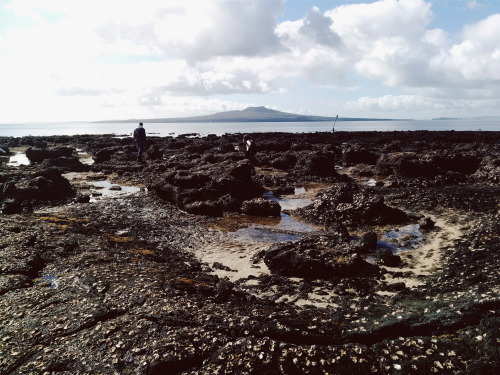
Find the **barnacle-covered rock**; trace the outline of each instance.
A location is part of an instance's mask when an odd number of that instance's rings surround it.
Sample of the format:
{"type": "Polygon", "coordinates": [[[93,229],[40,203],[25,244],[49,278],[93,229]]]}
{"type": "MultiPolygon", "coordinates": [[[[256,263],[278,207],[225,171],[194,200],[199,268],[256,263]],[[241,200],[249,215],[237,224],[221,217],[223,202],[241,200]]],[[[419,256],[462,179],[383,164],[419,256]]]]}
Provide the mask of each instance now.
{"type": "Polygon", "coordinates": [[[243,202],[241,208],[241,212],[248,215],[257,216],[263,216],[265,217],[272,216],[276,217],[280,215],[281,209],[280,205],[276,201],[267,200],[263,198],[254,198],[254,199],[243,202]]]}
{"type": "Polygon", "coordinates": [[[361,187],[354,183],[340,183],[328,189],[323,190],[317,195],[316,200],[313,204],[302,209],[297,210],[297,215],[314,223],[330,226],[340,224],[354,226],[368,225],[401,224],[408,220],[408,215],[400,209],[394,208],[385,204],[384,197],[372,189],[361,187]]]}

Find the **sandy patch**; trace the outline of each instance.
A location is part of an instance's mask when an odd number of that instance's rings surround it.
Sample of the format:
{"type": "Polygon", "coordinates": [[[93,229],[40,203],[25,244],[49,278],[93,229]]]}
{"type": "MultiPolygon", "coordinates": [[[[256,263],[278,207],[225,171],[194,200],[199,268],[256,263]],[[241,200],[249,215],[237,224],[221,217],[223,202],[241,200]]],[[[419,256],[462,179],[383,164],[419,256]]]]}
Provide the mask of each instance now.
{"type": "Polygon", "coordinates": [[[393,278],[389,276],[385,281],[389,283],[401,282],[405,282],[407,287],[416,287],[425,284],[424,277],[429,276],[441,269],[442,259],[442,249],[451,244],[462,235],[459,224],[451,222],[443,217],[437,217],[430,215],[425,215],[430,217],[435,223],[435,229],[426,235],[426,241],[420,246],[413,250],[402,251],[398,253],[401,257],[406,266],[394,268],[390,267],[383,267],[390,271],[408,273],[413,276],[401,278],[393,278]]]}
{"type": "Polygon", "coordinates": [[[255,264],[252,259],[259,252],[268,248],[270,243],[255,243],[243,242],[227,237],[222,241],[208,244],[194,251],[194,255],[203,262],[207,264],[215,270],[212,271],[220,277],[227,277],[233,282],[251,276],[257,276],[270,273],[266,265],[261,261],[255,264]],[[216,265],[214,268],[214,263],[224,266],[219,269],[216,265]]]}

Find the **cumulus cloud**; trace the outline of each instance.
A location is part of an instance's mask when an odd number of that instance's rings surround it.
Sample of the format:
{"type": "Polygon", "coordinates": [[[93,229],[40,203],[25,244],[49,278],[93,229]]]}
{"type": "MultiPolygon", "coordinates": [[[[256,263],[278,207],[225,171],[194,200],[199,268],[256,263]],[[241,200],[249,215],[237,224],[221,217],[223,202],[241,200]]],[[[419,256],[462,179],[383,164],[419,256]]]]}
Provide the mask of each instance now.
{"type": "Polygon", "coordinates": [[[169,1],[161,2],[146,0],[140,3],[130,4],[121,2],[119,7],[131,7],[121,18],[106,20],[96,26],[99,35],[105,43],[113,44],[122,39],[136,45],[146,44],[152,53],[164,57],[184,58],[192,62],[204,61],[213,57],[226,56],[251,56],[268,55],[279,50],[280,44],[274,33],[277,17],[283,10],[283,0],[229,0],[183,1],[169,1]],[[139,11],[137,16],[134,11],[136,7],[142,9],[150,9],[150,12],[139,11]],[[126,15],[133,16],[132,20],[126,15]]]}
{"type": "Polygon", "coordinates": [[[481,84],[481,81],[493,79],[496,80],[500,79],[500,14],[495,14],[475,24],[466,26],[463,33],[463,41],[451,47],[444,62],[449,68],[460,74],[463,79],[476,81],[481,84]]]}
{"type": "Polygon", "coordinates": [[[333,23],[332,18],[326,16],[321,13],[317,7],[313,7],[307,14],[304,19],[302,24],[299,29],[299,33],[309,37],[312,43],[334,48],[338,46],[341,42],[340,37],[335,33],[331,27],[333,23]]]}
{"type": "MultiPolygon", "coordinates": [[[[453,42],[443,30],[427,28],[433,18],[430,3],[419,0],[401,0],[399,1],[381,1],[369,4],[340,7],[328,13],[335,21],[333,27],[344,43],[357,52],[354,67],[358,73],[368,78],[379,81],[389,87],[401,89],[419,94],[425,93],[430,98],[443,96],[466,97],[470,94],[490,97],[499,87],[500,59],[500,14],[492,15],[486,19],[465,27],[459,41],[453,42]]],[[[388,98],[384,97],[382,103],[388,98]]],[[[425,102],[431,107],[431,103],[425,102]]]]}

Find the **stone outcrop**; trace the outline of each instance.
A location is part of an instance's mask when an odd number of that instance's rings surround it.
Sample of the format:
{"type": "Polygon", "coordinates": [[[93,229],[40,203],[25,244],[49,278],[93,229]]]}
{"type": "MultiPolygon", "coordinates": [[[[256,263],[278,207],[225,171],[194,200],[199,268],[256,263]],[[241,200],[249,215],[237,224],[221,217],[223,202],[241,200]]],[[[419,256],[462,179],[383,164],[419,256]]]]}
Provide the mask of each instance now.
{"type": "Polygon", "coordinates": [[[73,155],[74,149],[69,147],[65,147],[45,148],[29,147],[26,151],[26,157],[32,162],[41,162],[46,159],[55,159],[61,157],[70,157],[73,155]]]}
{"type": "Polygon", "coordinates": [[[390,207],[384,203],[384,197],[372,189],[362,187],[353,183],[341,183],[320,192],[317,196],[317,201],[311,206],[298,210],[298,215],[311,222],[328,226],[331,225],[341,224],[351,226],[394,224],[401,224],[408,221],[408,215],[404,212],[398,209],[390,207]]]}
{"type": "Polygon", "coordinates": [[[157,178],[150,184],[150,188],[157,193],[160,198],[190,212],[203,212],[212,216],[220,216],[223,211],[238,211],[244,201],[260,196],[264,191],[263,187],[251,180],[252,168],[247,162],[227,162],[211,167],[207,170],[198,172],[192,172],[183,169],[164,174],[161,178],[157,178]]]}
{"type": "Polygon", "coordinates": [[[366,243],[358,247],[362,242],[349,244],[349,236],[345,228],[339,227],[336,234],[331,232],[326,235],[313,236],[294,242],[280,243],[273,245],[261,255],[269,269],[274,273],[284,276],[312,279],[337,280],[348,277],[374,276],[379,269],[368,263],[360,256],[361,250],[365,250],[366,243]]]}
{"type": "Polygon", "coordinates": [[[263,198],[253,198],[255,199],[245,201],[242,203],[241,212],[245,214],[254,216],[273,217],[280,217],[281,207],[277,202],[268,200],[263,198]]]}
{"type": "Polygon", "coordinates": [[[47,168],[34,173],[29,173],[18,176],[12,176],[0,185],[0,201],[3,201],[3,213],[16,213],[20,211],[20,206],[25,206],[28,208],[39,205],[43,205],[49,202],[61,203],[66,201],[74,196],[75,192],[68,180],[62,176],[60,171],[56,168],[47,168]]]}

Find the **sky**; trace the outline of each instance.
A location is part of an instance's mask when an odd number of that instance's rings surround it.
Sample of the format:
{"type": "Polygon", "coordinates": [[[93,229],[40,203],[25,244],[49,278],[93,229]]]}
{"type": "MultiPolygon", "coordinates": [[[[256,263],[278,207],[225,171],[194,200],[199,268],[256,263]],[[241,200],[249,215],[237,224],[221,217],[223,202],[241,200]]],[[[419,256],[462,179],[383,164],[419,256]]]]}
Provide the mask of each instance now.
{"type": "Polygon", "coordinates": [[[0,0],[0,123],[15,122],[86,121],[185,117],[262,106],[281,111],[308,115],[404,119],[424,119],[450,117],[500,116],[500,0],[147,0],[135,1],[111,0],[0,0]]]}

